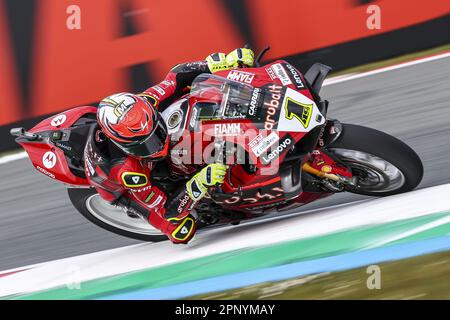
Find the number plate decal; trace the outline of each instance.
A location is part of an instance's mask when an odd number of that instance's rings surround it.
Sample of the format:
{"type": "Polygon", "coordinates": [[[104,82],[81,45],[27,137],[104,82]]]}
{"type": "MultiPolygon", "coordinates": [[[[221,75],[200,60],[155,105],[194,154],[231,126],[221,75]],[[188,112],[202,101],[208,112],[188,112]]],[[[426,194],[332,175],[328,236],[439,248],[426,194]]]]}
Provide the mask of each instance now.
{"type": "Polygon", "coordinates": [[[281,106],[280,115],[277,128],[278,131],[303,132],[309,132],[315,127],[325,123],[325,117],[320,112],[313,100],[294,90],[287,88],[285,96],[281,106]]]}

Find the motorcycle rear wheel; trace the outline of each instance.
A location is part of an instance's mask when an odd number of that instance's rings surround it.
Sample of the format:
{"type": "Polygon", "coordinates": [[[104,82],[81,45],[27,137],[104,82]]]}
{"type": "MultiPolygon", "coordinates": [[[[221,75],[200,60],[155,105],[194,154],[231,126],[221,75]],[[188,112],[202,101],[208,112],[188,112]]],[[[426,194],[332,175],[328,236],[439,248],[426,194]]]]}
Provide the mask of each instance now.
{"type": "Polygon", "coordinates": [[[358,177],[356,188],[346,188],[346,191],[354,193],[372,196],[387,196],[407,192],[412,190],[418,186],[422,179],[423,175],[423,164],[416,152],[403,142],[392,136],[377,130],[361,126],[350,124],[343,124],[343,131],[337,140],[327,147],[328,152],[352,170],[352,173],[358,177]]]}
{"type": "Polygon", "coordinates": [[[68,194],[70,199],[75,208],[86,218],[97,226],[119,235],[138,240],[150,242],[157,242],[167,240],[167,236],[163,235],[160,231],[154,228],[146,221],[136,218],[128,217],[124,211],[109,204],[101,198],[94,188],[84,189],[86,188],[68,188],[68,194]]]}

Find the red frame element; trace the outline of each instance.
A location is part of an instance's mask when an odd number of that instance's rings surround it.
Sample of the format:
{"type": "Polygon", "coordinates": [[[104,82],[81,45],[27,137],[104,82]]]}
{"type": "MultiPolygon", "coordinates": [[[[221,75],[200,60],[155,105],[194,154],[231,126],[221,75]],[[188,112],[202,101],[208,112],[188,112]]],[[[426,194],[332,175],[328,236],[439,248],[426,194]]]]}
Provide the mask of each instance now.
{"type": "MultiPolygon", "coordinates": [[[[35,168],[40,172],[54,179],[69,185],[84,187],[89,187],[90,185],[86,179],[75,176],[70,170],[66,158],[63,151],[49,142],[19,142],[26,152],[35,168]],[[56,163],[53,168],[46,168],[43,162],[44,155],[49,151],[54,153],[56,157],[56,163]]],[[[47,131],[55,131],[69,128],[79,119],[84,115],[90,113],[96,114],[97,107],[87,106],[81,106],[63,112],[57,115],[48,118],[42,121],[30,130],[31,133],[37,133],[47,131]],[[55,126],[52,125],[52,120],[65,115],[65,121],[59,125],[55,126]]]]}

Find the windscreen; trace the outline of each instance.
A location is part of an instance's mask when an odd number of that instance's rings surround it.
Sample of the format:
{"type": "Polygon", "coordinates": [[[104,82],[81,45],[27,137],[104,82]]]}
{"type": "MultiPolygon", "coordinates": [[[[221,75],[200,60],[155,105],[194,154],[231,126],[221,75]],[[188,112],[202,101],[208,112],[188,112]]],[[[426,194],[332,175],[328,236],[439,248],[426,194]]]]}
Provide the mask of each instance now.
{"type": "Polygon", "coordinates": [[[200,74],[193,82],[191,88],[191,97],[195,97],[200,101],[208,101],[203,104],[202,109],[208,109],[203,112],[204,114],[208,114],[208,118],[213,119],[245,118],[248,113],[254,88],[250,85],[226,79],[225,78],[209,74],[200,74]]]}

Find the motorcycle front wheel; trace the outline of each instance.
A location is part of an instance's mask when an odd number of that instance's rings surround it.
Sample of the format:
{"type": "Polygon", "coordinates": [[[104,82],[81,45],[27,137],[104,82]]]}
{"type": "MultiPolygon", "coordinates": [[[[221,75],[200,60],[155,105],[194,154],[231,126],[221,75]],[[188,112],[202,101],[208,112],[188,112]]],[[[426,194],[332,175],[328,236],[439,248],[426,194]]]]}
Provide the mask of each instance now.
{"type": "Polygon", "coordinates": [[[377,130],[361,126],[350,124],[343,124],[343,131],[337,140],[327,147],[327,151],[337,160],[352,170],[355,186],[346,188],[346,191],[354,193],[372,196],[387,196],[407,192],[412,190],[418,186],[422,179],[423,175],[423,164],[416,152],[403,142],[387,134],[377,130]]]}

